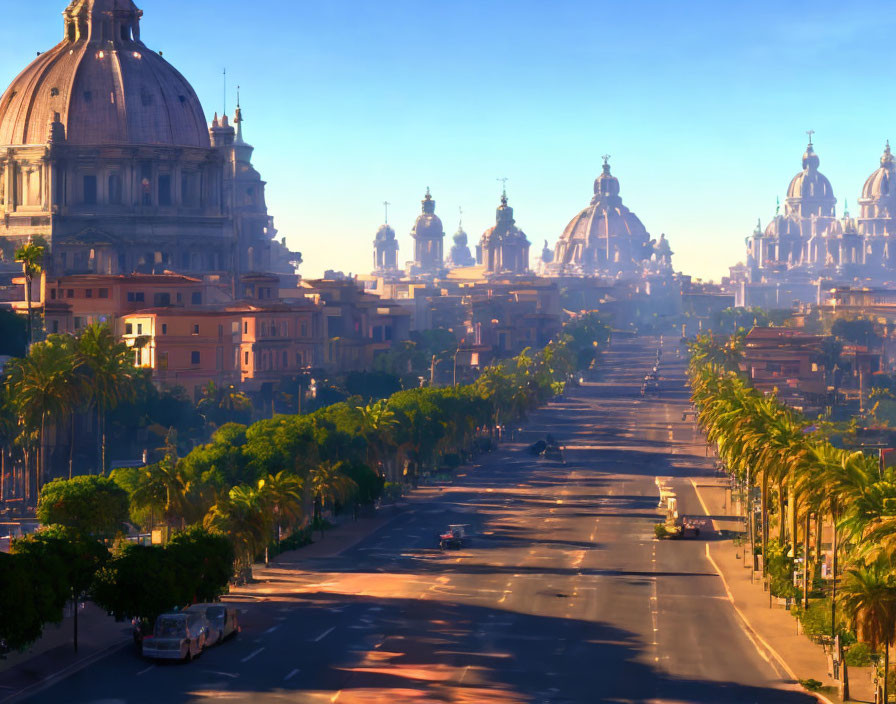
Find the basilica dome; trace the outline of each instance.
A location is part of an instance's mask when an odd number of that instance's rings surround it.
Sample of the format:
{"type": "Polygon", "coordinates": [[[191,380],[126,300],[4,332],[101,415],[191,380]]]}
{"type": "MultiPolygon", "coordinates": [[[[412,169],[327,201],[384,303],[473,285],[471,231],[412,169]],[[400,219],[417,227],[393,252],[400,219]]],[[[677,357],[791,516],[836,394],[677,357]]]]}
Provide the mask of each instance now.
{"type": "Polygon", "coordinates": [[[187,80],[159,54],[147,48],[140,39],[140,20],[142,13],[131,0],[72,0],[64,12],[64,37],[61,43],[41,54],[13,81],[0,100],[0,145],[42,144],[48,141],[51,123],[60,122],[63,129],[53,131],[56,140],[64,133],[66,143],[81,146],[112,145],[165,145],[185,147],[210,147],[210,141],[201,104],[187,80]]]}
{"type": "Polygon", "coordinates": [[[422,212],[417,218],[411,233],[411,236],[415,239],[425,240],[430,239],[440,239],[444,237],[444,231],[442,222],[438,216],[434,214],[435,204],[428,187],[425,196],[422,202],[422,212]]]}
{"type": "Polygon", "coordinates": [[[896,175],[896,165],[888,141],[880,161],[880,167],[871,174],[865,182],[859,202],[863,209],[863,217],[887,217],[896,213],[893,202],[896,197],[893,180],[896,175]]]}
{"type": "Polygon", "coordinates": [[[382,242],[393,241],[397,238],[394,230],[389,224],[382,224],[377,230],[375,236],[375,242],[382,242]]]}
{"type": "Polygon", "coordinates": [[[594,195],[589,206],[580,211],[566,226],[557,242],[554,259],[558,264],[591,267],[595,266],[600,261],[606,261],[606,254],[609,248],[616,252],[611,258],[622,263],[623,268],[627,268],[644,259],[644,249],[650,241],[649,234],[640,219],[621,202],[619,180],[611,174],[608,159],[604,160],[602,172],[594,182],[594,195]]]}
{"type": "Polygon", "coordinates": [[[801,233],[799,223],[793,219],[779,214],[770,221],[765,230],[765,236],[779,239],[788,237],[795,238],[799,238],[801,233]]]}
{"type": "MultiPolygon", "coordinates": [[[[803,170],[794,176],[788,188],[787,195],[789,204],[794,205],[799,201],[805,200],[817,204],[824,203],[825,206],[830,205],[830,213],[825,207],[823,212],[816,212],[815,214],[827,216],[833,216],[833,207],[835,200],[832,187],[827,177],[818,171],[819,159],[810,141],[802,159],[803,170]]],[[[807,217],[810,213],[804,213],[807,217]]]]}

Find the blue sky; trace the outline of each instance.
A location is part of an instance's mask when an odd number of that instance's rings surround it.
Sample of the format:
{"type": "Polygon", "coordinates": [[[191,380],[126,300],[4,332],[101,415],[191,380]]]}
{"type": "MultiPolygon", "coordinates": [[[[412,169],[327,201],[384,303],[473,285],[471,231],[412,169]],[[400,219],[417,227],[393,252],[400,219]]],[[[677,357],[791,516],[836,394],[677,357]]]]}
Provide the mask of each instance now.
{"type": "MultiPolygon", "coordinates": [[[[231,113],[237,84],[241,84],[246,138],[256,147],[255,163],[268,183],[268,204],[282,236],[305,256],[301,272],[311,277],[330,267],[365,274],[371,267],[371,241],[383,217],[382,201],[391,201],[390,220],[399,235],[401,262],[413,257],[410,231],[426,186],[431,187],[449,239],[461,205],[471,245],[492,223],[504,175],[517,221],[539,252],[545,238],[552,245],[569,220],[589,202],[603,153],[609,153],[624,201],[656,236],[665,231],[676,253],[675,267],[699,277],[718,278],[743,255],[743,241],[760,217],[765,224],[799,166],[808,128],[813,128],[822,171],[831,179],[840,212],[845,200],[854,214],[863,181],[877,166],[885,138],[896,138],[891,51],[896,12],[887,2],[720,2],[420,1],[137,0],[144,12],[142,35],[147,46],[160,51],[193,83],[209,116],[223,107],[222,69],[227,66],[231,113]]],[[[64,0],[39,0],[10,6],[0,27],[0,82],[9,82],[39,50],[47,50],[61,38],[64,0]]]]}

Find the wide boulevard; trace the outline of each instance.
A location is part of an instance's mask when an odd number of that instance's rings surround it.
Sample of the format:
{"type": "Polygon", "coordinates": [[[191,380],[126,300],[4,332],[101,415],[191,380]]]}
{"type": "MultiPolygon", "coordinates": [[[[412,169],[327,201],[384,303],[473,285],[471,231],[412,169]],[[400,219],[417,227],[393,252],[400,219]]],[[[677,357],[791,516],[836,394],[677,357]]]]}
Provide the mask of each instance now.
{"type": "Polygon", "coordinates": [[[788,685],[743,629],[706,554],[704,540],[655,541],[652,527],[659,519],[657,476],[677,489],[683,512],[701,512],[689,478],[713,472],[690,418],[681,418],[688,406],[683,361],[667,340],[661,367],[662,397],[640,397],[640,381],[654,364],[657,339],[615,341],[594,378],[534,415],[517,439],[463,471],[454,484],[424,489],[380,528],[336,557],[309,559],[299,551],[288,554],[238,601],[244,627],[238,638],[209,650],[190,664],[157,665],[143,661],[131,647],[124,648],[32,697],[35,702],[105,703],[222,701],[337,703],[463,702],[467,704],[597,702],[809,702],[815,700],[788,685]],[[450,523],[470,524],[471,542],[464,549],[442,553],[436,547],[436,534],[450,523]],[[566,463],[530,457],[524,447],[551,432],[566,448],[566,463]]]}

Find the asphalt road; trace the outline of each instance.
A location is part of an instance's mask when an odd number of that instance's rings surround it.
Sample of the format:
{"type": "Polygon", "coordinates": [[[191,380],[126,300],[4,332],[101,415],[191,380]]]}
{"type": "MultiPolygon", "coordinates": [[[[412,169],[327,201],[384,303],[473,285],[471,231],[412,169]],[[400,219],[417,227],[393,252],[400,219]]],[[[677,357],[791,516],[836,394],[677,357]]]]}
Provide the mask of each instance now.
{"type": "Polygon", "coordinates": [[[311,561],[294,552],[254,598],[242,600],[244,630],[236,639],[210,650],[191,664],[153,665],[127,647],[31,698],[33,702],[103,703],[236,701],[348,704],[446,702],[477,704],[595,702],[809,702],[815,699],[787,688],[741,628],[699,540],[656,542],[652,525],[658,521],[656,476],[666,477],[678,487],[682,512],[699,513],[687,477],[707,472],[702,446],[680,414],[687,404],[682,364],[670,345],[664,350],[662,398],[640,398],[639,383],[654,362],[655,342],[638,340],[615,343],[598,378],[534,415],[518,444],[510,444],[425,501],[414,501],[385,526],[338,557],[311,561]],[[471,524],[470,546],[444,554],[434,548],[437,532],[451,522],[471,524]],[[567,446],[566,464],[531,458],[522,448],[549,432],[567,446]]]}

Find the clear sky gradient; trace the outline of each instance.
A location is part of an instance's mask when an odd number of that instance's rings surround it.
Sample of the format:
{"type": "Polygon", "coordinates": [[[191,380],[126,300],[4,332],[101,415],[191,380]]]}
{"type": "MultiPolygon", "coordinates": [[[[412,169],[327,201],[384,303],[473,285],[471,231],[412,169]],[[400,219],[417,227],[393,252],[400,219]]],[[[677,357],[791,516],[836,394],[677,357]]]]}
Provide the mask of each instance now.
{"type": "MultiPolygon", "coordinates": [[[[533,264],[546,239],[552,246],[569,220],[589,202],[603,153],[608,153],[624,200],[656,238],[665,231],[674,249],[676,268],[702,278],[718,278],[743,257],[744,241],[760,217],[764,226],[800,165],[807,129],[813,128],[822,171],[831,180],[841,213],[845,200],[853,214],[863,181],[876,167],[886,138],[895,138],[892,58],[896,13],[891,2],[744,2],[457,1],[137,0],[144,13],[142,40],[173,63],[193,84],[209,117],[223,108],[222,68],[228,71],[227,113],[232,113],[237,84],[241,84],[246,137],[256,148],[254,162],[268,184],[268,205],[282,236],[304,255],[303,275],[316,276],[327,267],[366,274],[372,267],[372,238],[383,219],[383,200],[391,201],[389,219],[399,236],[399,261],[413,258],[410,232],[426,187],[430,185],[447,233],[446,252],[462,205],[471,247],[492,223],[504,175],[517,222],[533,243],[533,264]]],[[[36,54],[61,40],[63,0],[10,0],[0,27],[0,83],[7,84],[36,54]]]]}

